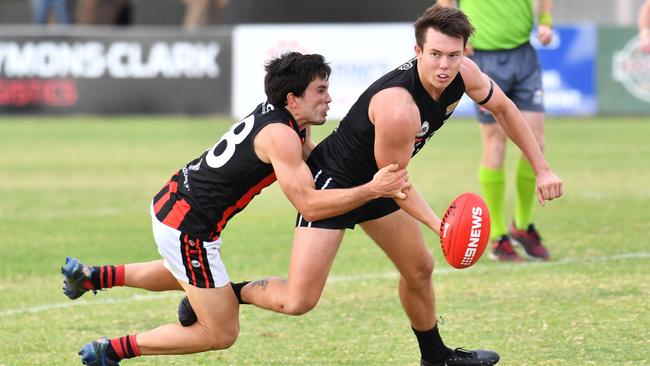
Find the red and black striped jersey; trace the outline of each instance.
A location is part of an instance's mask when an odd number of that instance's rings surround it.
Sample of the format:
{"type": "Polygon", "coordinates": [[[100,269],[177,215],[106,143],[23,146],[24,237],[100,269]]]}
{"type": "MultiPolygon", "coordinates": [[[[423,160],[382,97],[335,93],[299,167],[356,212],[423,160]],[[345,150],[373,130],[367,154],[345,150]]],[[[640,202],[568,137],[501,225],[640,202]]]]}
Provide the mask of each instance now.
{"type": "Polygon", "coordinates": [[[214,146],[176,172],[153,199],[154,211],[157,218],[166,225],[195,236],[204,241],[215,241],[219,236],[230,218],[245,208],[254,197],[276,180],[272,165],[261,161],[255,153],[253,143],[255,137],[260,130],[271,123],[283,123],[294,129],[304,143],[304,131],[300,131],[294,117],[284,107],[276,107],[268,103],[262,103],[248,116],[231,127],[214,146]]]}

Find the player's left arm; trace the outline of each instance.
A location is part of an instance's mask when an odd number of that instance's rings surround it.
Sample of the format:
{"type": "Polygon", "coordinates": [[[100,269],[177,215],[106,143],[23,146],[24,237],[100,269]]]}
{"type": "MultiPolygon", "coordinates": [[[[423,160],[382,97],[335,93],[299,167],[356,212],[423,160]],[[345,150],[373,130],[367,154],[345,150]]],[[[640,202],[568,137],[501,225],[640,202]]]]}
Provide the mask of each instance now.
{"type": "Polygon", "coordinates": [[[515,105],[489,77],[481,71],[473,61],[465,58],[460,71],[464,81],[467,95],[473,100],[492,113],[495,118],[509,137],[520,149],[529,161],[536,175],[537,195],[538,201],[543,205],[545,201],[560,197],[563,192],[563,184],[561,180],[551,169],[538,145],[530,128],[521,113],[515,105]]]}

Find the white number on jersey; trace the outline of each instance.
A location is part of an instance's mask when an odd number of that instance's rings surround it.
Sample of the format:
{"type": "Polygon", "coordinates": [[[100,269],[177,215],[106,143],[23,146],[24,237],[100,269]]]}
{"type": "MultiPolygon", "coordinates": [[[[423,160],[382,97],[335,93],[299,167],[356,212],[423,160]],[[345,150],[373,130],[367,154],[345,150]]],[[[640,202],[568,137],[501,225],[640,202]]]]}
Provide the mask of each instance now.
{"type": "Polygon", "coordinates": [[[212,168],[219,168],[226,164],[234,154],[235,152],[236,145],[240,144],[250,133],[252,131],[254,124],[254,115],[247,116],[248,117],[231,127],[213,147],[208,152],[206,156],[206,163],[212,168]],[[220,144],[225,144],[225,148],[221,149],[222,151],[217,155],[215,155],[215,150],[220,144]],[[239,129],[239,132],[234,132],[239,129]]]}

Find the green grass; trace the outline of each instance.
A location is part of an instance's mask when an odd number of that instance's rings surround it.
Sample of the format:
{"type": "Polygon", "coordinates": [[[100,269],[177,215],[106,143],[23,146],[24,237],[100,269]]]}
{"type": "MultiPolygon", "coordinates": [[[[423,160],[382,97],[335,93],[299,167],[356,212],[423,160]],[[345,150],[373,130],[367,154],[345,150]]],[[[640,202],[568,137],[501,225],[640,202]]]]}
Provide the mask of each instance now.
{"type": "MultiPolygon", "coordinates": [[[[59,268],[68,254],[93,264],[138,262],[159,258],[152,239],[148,210],[151,197],[175,170],[213,144],[230,123],[207,118],[2,118],[0,133],[0,365],[80,365],[76,351],[87,341],[105,334],[112,337],[146,330],[174,320],[180,293],[163,294],[120,288],[70,302],[62,293],[59,268]]],[[[480,347],[500,351],[503,365],[650,365],[650,325],[650,171],[648,167],[650,122],[639,119],[612,118],[606,119],[550,120],[547,125],[547,158],[565,182],[565,197],[535,209],[535,219],[552,254],[553,262],[516,265],[494,263],[484,258],[470,270],[452,270],[445,262],[434,234],[428,234],[428,243],[436,258],[435,281],[438,311],[445,321],[440,330],[449,346],[480,347]]],[[[145,357],[123,362],[128,365],[417,365],[418,348],[396,294],[396,271],[379,249],[359,230],[347,232],[319,306],[302,317],[290,317],[247,306],[241,309],[241,337],[229,350],[184,356],[145,357]]],[[[230,223],[224,235],[223,255],[232,280],[286,274],[295,212],[276,186],[271,186],[230,223]]],[[[480,190],[476,177],[481,143],[475,122],[453,119],[434,137],[409,166],[413,182],[439,214],[459,192],[480,190]]],[[[508,182],[511,189],[517,150],[511,145],[508,151],[508,182]]],[[[334,125],[316,130],[316,140],[322,138],[334,125]]],[[[515,193],[509,189],[507,207],[511,212],[515,193]]]]}

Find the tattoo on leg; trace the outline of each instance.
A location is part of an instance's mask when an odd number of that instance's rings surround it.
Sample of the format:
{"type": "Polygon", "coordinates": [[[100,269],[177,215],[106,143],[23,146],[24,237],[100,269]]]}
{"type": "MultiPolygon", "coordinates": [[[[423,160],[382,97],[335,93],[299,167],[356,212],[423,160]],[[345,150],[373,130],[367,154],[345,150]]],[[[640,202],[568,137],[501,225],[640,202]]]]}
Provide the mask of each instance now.
{"type": "Polygon", "coordinates": [[[261,287],[262,290],[265,290],[268,284],[268,279],[266,278],[264,279],[262,279],[251,282],[251,286],[257,286],[261,287]]]}

